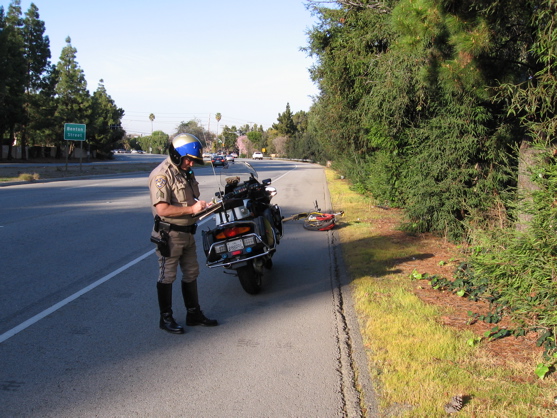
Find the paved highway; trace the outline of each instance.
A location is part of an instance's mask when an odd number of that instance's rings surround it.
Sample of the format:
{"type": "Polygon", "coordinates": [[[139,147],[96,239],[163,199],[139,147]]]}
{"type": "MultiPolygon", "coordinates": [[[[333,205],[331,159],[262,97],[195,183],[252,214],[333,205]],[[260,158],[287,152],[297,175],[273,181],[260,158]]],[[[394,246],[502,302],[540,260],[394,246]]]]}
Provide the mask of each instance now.
{"type": "MultiPolygon", "coordinates": [[[[245,294],[235,276],[224,274],[223,270],[205,268],[201,243],[197,251],[202,268],[199,283],[201,307],[208,316],[220,320],[217,328],[187,327],[185,335],[172,335],[159,330],[156,291],[157,261],[149,236],[152,223],[145,175],[130,175],[15,185],[0,189],[0,236],[2,240],[0,284],[0,416],[11,417],[178,417],[363,417],[362,405],[372,417],[375,405],[361,342],[334,232],[308,232],[297,222],[285,223],[285,235],[274,258],[274,268],[265,274],[263,292],[256,296],[245,294]]],[[[315,200],[326,210],[330,200],[322,168],[316,165],[277,161],[252,162],[261,179],[272,178],[279,193],[274,201],[280,205],[285,216],[311,209],[315,200]]],[[[217,188],[217,181],[209,168],[197,171],[203,199],[210,200],[217,188]]],[[[174,291],[175,318],[183,324],[185,312],[177,283],[174,291]]]]}

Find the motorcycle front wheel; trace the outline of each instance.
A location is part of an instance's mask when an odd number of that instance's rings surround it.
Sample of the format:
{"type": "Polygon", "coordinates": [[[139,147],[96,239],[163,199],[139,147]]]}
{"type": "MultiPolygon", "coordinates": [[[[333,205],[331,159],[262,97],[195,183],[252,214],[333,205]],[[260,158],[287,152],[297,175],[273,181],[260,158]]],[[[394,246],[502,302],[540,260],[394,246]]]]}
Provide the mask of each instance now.
{"type": "Polygon", "coordinates": [[[241,267],[237,269],[239,280],[243,289],[249,294],[257,294],[261,291],[262,283],[262,274],[257,272],[254,267],[252,262],[250,262],[245,266],[241,267]]]}

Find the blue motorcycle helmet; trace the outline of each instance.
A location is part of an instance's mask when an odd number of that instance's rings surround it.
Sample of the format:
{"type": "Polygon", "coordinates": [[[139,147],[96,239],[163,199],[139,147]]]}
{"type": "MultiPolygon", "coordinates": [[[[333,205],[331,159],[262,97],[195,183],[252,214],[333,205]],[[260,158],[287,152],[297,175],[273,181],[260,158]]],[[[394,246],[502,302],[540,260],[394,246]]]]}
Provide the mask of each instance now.
{"type": "Polygon", "coordinates": [[[197,165],[205,165],[202,156],[202,146],[198,138],[191,134],[180,134],[174,137],[169,147],[169,155],[172,163],[179,167],[181,164],[184,157],[191,158],[197,165]]]}

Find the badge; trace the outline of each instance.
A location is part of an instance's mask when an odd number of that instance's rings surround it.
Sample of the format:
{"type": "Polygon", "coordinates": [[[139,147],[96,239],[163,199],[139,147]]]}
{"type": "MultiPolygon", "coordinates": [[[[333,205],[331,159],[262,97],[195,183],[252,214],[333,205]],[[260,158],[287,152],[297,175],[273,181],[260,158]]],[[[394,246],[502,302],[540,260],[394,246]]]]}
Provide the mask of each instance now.
{"type": "Polygon", "coordinates": [[[155,184],[158,189],[160,189],[166,186],[167,182],[167,180],[165,176],[160,175],[155,178],[155,184]]]}

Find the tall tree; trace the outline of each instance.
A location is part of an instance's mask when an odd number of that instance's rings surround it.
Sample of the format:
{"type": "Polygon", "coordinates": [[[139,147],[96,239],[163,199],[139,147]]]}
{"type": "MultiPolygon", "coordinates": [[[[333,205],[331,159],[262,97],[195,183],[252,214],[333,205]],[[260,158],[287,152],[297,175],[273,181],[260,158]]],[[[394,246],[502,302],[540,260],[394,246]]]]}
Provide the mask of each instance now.
{"type": "Polygon", "coordinates": [[[161,131],[155,131],[151,137],[149,142],[151,147],[153,148],[153,152],[157,154],[163,154],[167,151],[169,144],[169,135],[161,131]]]}
{"type": "Polygon", "coordinates": [[[218,112],[215,114],[215,118],[217,122],[217,130],[216,135],[217,141],[218,143],[219,129],[219,124],[222,118],[222,116],[220,112],[218,112]]]}
{"type": "Polygon", "coordinates": [[[31,107],[39,105],[37,95],[45,85],[44,77],[50,64],[50,44],[48,36],[44,36],[45,28],[44,22],[40,20],[38,9],[32,2],[23,21],[24,56],[27,68],[26,73],[25,98],[24,109],[24,118],[20,130],[22,157],[26,159],[26,150],[29,120],[30,120],[31,107]]]}
{"type": "MultiPolygon", "coordinates": [[[[393,36],[388,14],[378,12],[370,7],[362,7],[363,2],[338,2],[338,7],[332,8],[323,7],[320,1],[311,1],[314,11],[319,18],[319,23],[309,33],[309,45],[306,51],[316,58],[316,64],[310,70],[312,78],[318,85],[320,93],[313,107],[308,123],[314,131],[313,135],[319,139],[322,151],[340,167],[353,171],[361,178],[369,177],[366,166],[363,162],[371,148],[366,135],[366,125],[362,119],[366,114],[363,100],[368,96],[373,96],[373,89],[381,83],[375,79],[379,73],[377,66],[382,56],[387,52],[393,36]]],[[[383,1],[384,7],[389,7],[397,1],[383,1]]],[[[386,107],[391,103],[385,102],[386,107]]]]}
{"type": "Polygon", "coordinates": [[[277,130],[278,134],[280,135],[289,137],[294,135],[297,131],[296,125],[294,121],[292,112],[290,108],[290,104],[288,102],[286,106],[285,112],[279,114],[277,118],[278,122],[272,125],[273,129],[277,130]]]}
{"type": "Polygon", "coordinates": [[[56,67],[50,63],[47,69],[44,77],[42,86],[39,92],[30,96],[29,117],[28,121],[29,141],[30,145],[37,146],[43,146],[46,148],[31,148],[35,157],[42,156],[46,150],[48,154],[43,156],[50,157],[50,146],[56,145],[52,142],[56,136],[54,129],[57,126],[55,114],[57,109],[56,91],[55,90],[58,78],[56,67]]]}
{"type": "Polygon", "coordinates": [[[20,0],[13,0],[8,9],[5,21],[4,35],[6,49],[5,64],[2,83],[3,95],[2,105],[6,123],[4,130],[9,130],[9,140],[8,159],[12,159],[12,147],[16,140],[16,126],[24,120],[24,110],[26,75],[26,64],[24,56],[23,24],[20,0]]]}
{"type": "Polygon", "coordinates": [[[9,120],[7,109],[8,107],[7,98],[9,91],[8,85],[10,72],[9,69],[9,41],[6,18],[3,6],[0,6],[0,160],[3,156],[4,135],[7,129],[9,120]]]}
{"type": "Polygon", "coordinates": [[[247,133],[247,137],[251,143],[254,149],[259,151],[263,149],[265,146],[263,133],[259,131],[252,131],[247,133]]]}
{"type": "Polygon", "coordinates": [[[454,237],[462,236],[469,221],[480,222],[505,216],[502,196],[512,192],[516,163],[512,150],[521,137],[518,122],[507,115],[505,102],[495,99],[496,89],[501,81],[518,79],[527,75],[524,52],[530,36],[529,17],[538,2],[501,1],[464,2],[453,0],[394,0],[381,2],[339,1],[334,9],[316,8],[321,21],[310,33],[310,52],[318,58],[311,76],[319,83],[320,94],[312,109],[308,125],[330,158],[362,188],[371,192],[378,201],[405,206],[415,229],[442,232],[454,237]]]}
{"type": "Polygon", "coordinates": [[[125,133],[121,125],[121,120],[124,115],[124,110],[117,107],[114,101],[107,93],[103,80],[100,80],[97,90],[93,94],[91,101],[91,121],[87,130],[87,135],[92,147],[91,151],[96,151],[98,157],[107,158],[111,155],[111,151],[116,143],[124,137],[125,133]]]}
{"type": "Polygon", "coordinates": [[[235,125],[229,127],[225,125],[222,131],[223,145],[224,149],[228,151],[233,151],[237,150],[237,140],[240,135],[239,134],[237,129],[235,125]]]}
{"type": "Polygon", "coordinates": [[[419,124],[406,131],[410,153],[406,163],[405,185],[408,213],[421,230],[432,230],[446,233],[453,238],[461,237],[467,226],[481,224],[485,227],[500,223],[506,216],[506,198],[512,196],[512,188],[516,183],[516,147],[522,140],[522,130],[517,119],[507,116],[507,103],[496,99],[495,93],[501,82],[519,80],[526,76],[529,62],[523,51],[532,42],[530,20],[535,2],[477,2],[473,6],[457,1],[435,1],[416,4],[408,0],[402,0],[393,12],[394,27],[400,35],[397,46],[402,53],[413,47],[423,52],[415,82],[423,87],[424,101],[419,114],[419,124]]]}
{"type": "Polygon", "coordinates": [[[151,135],[153,132],[153,123],[155,119],[155,116],[152,112],[149,116],[149,120],[151,121],[151,135]]]}
{"type": "Polygon", "coordinates": [[[88,124],[91,111],[91,100],[84,73],[77,63],[76,58],[77,49],[71,45],[71,37],[66,37],[66,45],[62,50],[59,61],[56,66],[58,79],[57,80],[55,89],[57,101],[57,106],[55,114],[56,122],[54,130],[58,147],[63,143],[63,128],[65,123],[75,123],[88,124]]]}
{"type": "Polygon", "coordinates": [[[557,0],[542,0],[532,11],[532,19],[525,20],[528,15],[523,15],[524,26],[529,23],[530,42],[524,42],[529,46],[520,57],[524,70],[522,78],[505,84],[501,88],[501,99],[512,102],[508,113],[518,116],[525,129],[519,151],[518,192],[522,209],[518,214],[516,228],[524,231],[529,228],[532,221],[547,214],[541,206],[532,211],[533,196],[543,192],[538,189],[551,190],[554,181],[549,174],[538,176],[544,171],[553,172],[548,166],[554,165],[557,127],[557,79],[555,75],[557,68],[557,48],[555,44],[557,17],[557,0]]]}
{"type": "Polygon", "coordinates": [[[198,120],[191,120],[187,122],[182,121],[176,129],[176,134],[187,133],[191,134],[197,137],[200,141],[203,147],[207,147],[207,143],[211,141],[211,136],[207,133],[198,120]]]}

